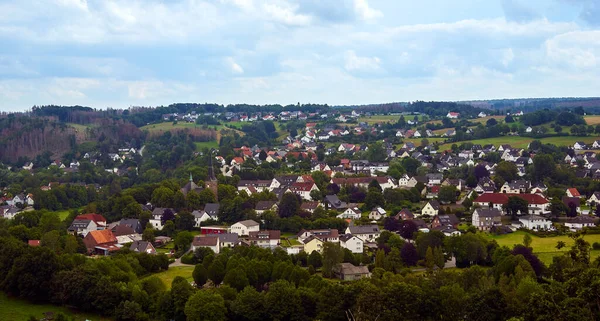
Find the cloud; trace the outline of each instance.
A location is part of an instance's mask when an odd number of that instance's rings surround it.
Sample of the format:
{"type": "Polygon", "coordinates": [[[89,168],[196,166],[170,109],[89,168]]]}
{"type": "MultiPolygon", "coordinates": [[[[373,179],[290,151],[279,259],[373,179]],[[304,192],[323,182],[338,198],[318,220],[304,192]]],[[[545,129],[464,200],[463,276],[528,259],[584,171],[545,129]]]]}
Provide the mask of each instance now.
{"type": "Polygon", "coordinates": [[[380,58],[376,57],[363,57],[357,56],[353,50],[348,50],[345,54],[345,62],[344,67],[347,71],[354,72],[364,72],[368,73],[380,71],[381,69],[381,62],[380,58]]]}
{"type": "Polygon", "coordinates": [[[310,24],[312,20],[310,16],[304,14],[300,14],[296,12],[298,6],[287,5],[285,6],[274,4],[266,3],[263,7],[270,18],[275,21],[289,26],[306,26],[310,24]]]}
{"type": "Polygon", "coordinates": [[[506,19],[510,21],[522,22],[526,22],[534,20],[540,18],[539,14],[531,8],[527,6],[523,0],[502,0],[502,6],[506,19]]]}
{"type": "Polygon", "coordinates": [[[514,60],[515,56],[513,51],[512,48],[509,48],[504,50],[502,56],[501,63],[506,67],[514,60]]]}
{"type": "Polygon", "coordinates": [[[227,63],[229,67],[231,72],[234,74],[242,74],[244,73],[244,69],[237,63],[235,61],[232,57],[228,57],[226,60],[226,64],[227,63]]]}
{"type": "Polygon", "coordinates": [[[587,69],[600,67],[600,30],[592,31],[576,31],[558,35],[546,41],[545,46],[547,56],[551,61],[563,66],[567,65],[579,69],[587,69]]]}
{"type": "Polygon", "coordinates": [[[381,11],[371,8],[368,3],[367,0],[354,0],[354,7],[355,11],[359,17],[360,17],[364,20],[369,20],[383,17],[383,13],[381,11]]]}

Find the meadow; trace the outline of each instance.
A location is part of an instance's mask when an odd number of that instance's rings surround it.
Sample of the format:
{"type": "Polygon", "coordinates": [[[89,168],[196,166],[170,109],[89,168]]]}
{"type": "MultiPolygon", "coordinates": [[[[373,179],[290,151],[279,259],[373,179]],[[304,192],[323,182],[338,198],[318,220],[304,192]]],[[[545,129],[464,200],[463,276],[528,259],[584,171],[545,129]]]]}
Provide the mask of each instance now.
{"type": "MultiPolygon", "coordinates": [[[[530,234],[532,241],[531,245],[534,253],[547,265],[551,265],[553,256],[561,255],[567,252],[574,243],[572,239],[565,235],[561,236],[547,237],[540,237],[530,234]],[[565,242],[566,246],[559,250],[556,247],[559,241],[565,242]]],[[[495,240],[501,246],[505,246],[512,248],[514,245],[523,243],[523,238],[527,233],[522,231],[518,231],[513,233],[501,235],[484,234],[487,238],[495,240]]],[[[600,234],[591,234],[583,236],[585,240],[592,244],[595,242],[600,242],[600,234]]],[[[600,256],[600,250],[591,250],[591,256],[592,260],[599,256],[600,256]]]]}
{"type": "MultiPolygon", "coordinates": [[[[503,137],[498,137],[474,140],[464,142],[470,142],[474,144],[482,144],[480,145],[492,144],[497,147],[502,144],[508,144],[515,148],[527,148],[528,144],[535,139],[531,137],[515,136],[501,136],[503,137]]],[[[581,141],[590,144],[599,138],[595,136],[587,136],[583,137],[577,136],[558,136],[556,137],[549,137],[538,139],[545,144],[547,143],[559,146],[572,146],[577,141],[581,141]]],[[[453,143],[448,143],[440,146],[440,150],[446,150],[450,149],[453,143]]],[[[459,145],[463,142],[458,142],[455,144],[459,145]]]]}
{"type": "Polygon", "coordinates": [[[193,264],[188,266],[177,266],[171,267],[166,271],[161,272],[150,275],[155,276],[159,278],[163,283],[169,290],[171,288],[171,284],[174,278],[178,276],[185,278],[188,282],[193,282],[192,274],[194,269],[193,264]]]}

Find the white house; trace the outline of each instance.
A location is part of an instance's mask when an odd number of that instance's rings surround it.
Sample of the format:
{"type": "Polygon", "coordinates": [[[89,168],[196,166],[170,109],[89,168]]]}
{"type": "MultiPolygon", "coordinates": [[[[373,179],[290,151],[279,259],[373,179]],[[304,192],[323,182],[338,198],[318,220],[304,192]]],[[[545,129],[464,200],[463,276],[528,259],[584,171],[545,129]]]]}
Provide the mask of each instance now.
{"type": "Polygon", "coordinates": [[[600,149],[600,140],[597,140],[593,142],[592,147],[595,149],[600,149]]]}
{"type": "Polygon", "coordinates": [[[270,248],[272,249],[278,246],[280,242],[280,236],[281,234],[279,230],[264,230],[262,231],[258,231],[250,232],[248,240],[253,245],[264,248],[270,248]]]}
{"type": "Polygon", "coordinates": [[[519,218],[521,225],[525,228],[536,231],[549,230],[553,229],[551,221],[541,216],[535,215],[526,215],[519,218]]]}
{"type": "Polygon", "coordinates": [[[365,242],[374,242],[380,235],[380,228],[376,225],[362,225],[358,226],[350,226],[346,228],[345,234],[350,234],[355,236],[359,238],[365,242]]]}
{"type": "Polygon", "coordinates": [[[401,187],[407,187],[410,180],[410,177],[406,174],[403,175],[403,176],[398,179],[398,186],[401,187]]]}
{"type": "Polygon", "coordinates": [[[565,226],[569,228],[571,231],[575,231],[580,230],[586,227],[594,227],[595,225],[595,221],[592,217],[586,216],[578,216],[568,220],[565,224],[565,226]]]}
{"type": "Polygon", "coordinates": [[[258,232],[260,229],[259,223],[256,222],[252,220],[245,220],[236,223],[231,226],[229,230],[231,233],[235,233],[239,236],[247,236],[252,232],[258,232]]]}
{"type": "Polygon", "coordinates": [[[527,133],[531,133],[533,131],[532,127],[528,126],[525,131],[527,133]]]}
{"type": "Polygon", "coordinates": [[[218,235],[214,234],[216,235],[199,236],[195,236],[191,246],[192,250],[193,251],[194,251],[199,248],[204,247],[211,249],[214,253],[219,253],[220,251],[220,243],[218,235]]]}
{"type": "Polygon", "coordinates": [[[453,112],[449,112],[446,116],[446,117],[451,119],[455,119],[459,118],[460,114],[461,113],[453,112]]]}
{"type": "Polygon", "coordinates": [[[482,118],[487,116],[486,113],[482,112],[481,111],[478,115],[479,118],[482,118]]]}
{"type": "Polygon", "coordinates": [[[439,210],[440,206],[438,202],[435,200],[431,200],[422,208],[421,213],[423,215],[429,215],[433,216],[438,215],[439,210]]]}
{"type": "Polygon", "coordinates": [[[379,206],[378,206],[372,210],[369,214],[369,219],[372,220],[379,220],[385,217],[386,215],[386,211],[382,208],[379,206]]]}
{"type": "Polygon", "coordinates": [[[359,207],[354,207],[352,208],[348,208],[340,214],[336,216],[337,218],[346,219],[360,219],[362,215],[361,211],[357,208],[359,207]]]}
{"type": "Polygon", "coordinates": [[[497,225],[501,225],[501,211],[497,209],[491,209],[477,208],[472,215],[472,225],[476,227],[477,229],[486,231],[497,225]]]}
{"type": "Polygon", "coordinates": [[[578,141],[573,145],[573,149],[578,150],[580,150],[587,149],[587,145],[584,142],[578,141]]]}
{"type": "Polygon", "coordinates": [[[354,235],[349,234],[345,234],[341,236],[340,237],[340,246],[349,250],[353,253],[363,253],[364,244],[363,240],[354,235]]]}

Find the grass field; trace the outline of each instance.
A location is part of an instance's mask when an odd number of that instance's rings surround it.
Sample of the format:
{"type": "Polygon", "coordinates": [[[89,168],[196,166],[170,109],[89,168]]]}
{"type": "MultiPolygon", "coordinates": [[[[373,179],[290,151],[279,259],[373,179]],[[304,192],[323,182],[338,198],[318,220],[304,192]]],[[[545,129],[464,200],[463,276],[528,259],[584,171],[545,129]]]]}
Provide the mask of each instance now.
{"type": "Polygon", "coordinates": [[[194,268],[194,266],[179,266],[175,267],[171,267],[166,271],[150,275],[153,276],[157,276],[169,290],[171,288],[171,284],[174,278],[178,276],[183,277],[190,282],[194,281],[193,280],[192,275],[194,268]]]}
{"type": "Polygon", "coordinates": [[[195,143],[196,147],[196,150],[199,151],[203,148],[215,148],[215,149],[219,147],[219,143],[216,141],[210,141],[206,142],[197,142],[195,143]]]}
{"type": "MultiPolygon", "coordinates": [[[[505,136],[499,137],[467,141],[464,142],[471,142],[474,144],[482,144],[480,145],[491,144],[497,146],[501,144],[509,144],[515,148],[527,148],[528,144],[535,138],[518,136],[505,136]]],[[[572,136],[560,136],[556,137],[549,137],[538,139],[545,144],[547,143],[559,146],[572,146],[577,141],[582,141],[586,143],[592,143],[599,138],[595,136],[588,136],[584,137],[572,136]]],[[[440,145],[440,150],[446,150],[451,148],[452,143],[447,143],[449,144],[440,145]]],[[[458,142],[455,144],[459,145],[463,142],[458,142]]]]}
{"type": "Polygon", "coordinates": [[[47,304],[34,304],[24,300],[9,297],[5,294],[0,292],[0,320],[13,321],[27,321],[31,315],[39,319],[43,318],[45,312],[62,313],[69,317],[73,317],[77,321],[90,320],[94,321],[99,320],[110,320],[110,319],[90,314],[81,313],[64,307],[47,304]]]}
{"type": "MultiPolygon", "coordinates": [[[[535,254],[548,266],[552,262],[552,258],[557,255],[560,255],[568,251],[573,244],[573,240],[566,235],[562,236],[550,237],[543,238],[532,235],[532,243],[531,245],[535,254]],[[560,250],[556,249],[556,245],[560,241],[566,242],[566,246],[560,250]]],[[[526,233],[522,231],[516,231],[518,232],[502,235],[497,235],[485,234],[488,238],[496,240],[500,246],[506,246],[510,248],[517,244],[522,244],[523,238],[526,233]]],[[[600,234],[592,234],[584,236],[585,240],[592,244],[595,242],[600,242],[600,234]]],[[[591,254],[592,259],[594,259],[600,255],[600,251],[592,251],[591,254]]]]}
{"type": "Polygon", "coordinates": [[[416,138],[404,139],[403,142],[411,142],[415,144],[416,146],[420,146],[423,139],[427,139],[428,140],[430,144],[437,142],[443,142],[448,138],[436,137],[424,137],[420,138],[416,138]]]}
{"type": "MultiPolygon", "coordinates": [[[[394,123],[398,121],[401,117],[398,115],[375,115],[373,116],[362,116],[358,118],[358,122],[365,122],[368,124],[372,124],[384,122],[390,122],[394,123]]],[[[411,120],[415,117],[413,116],[406,116],[405,114],[405,119],[407,120],[411,120]]]]}
{"type": "Polygon", "coordinates": [[[485,125],[489,119],[493,118],[497,120],[498,122],[503,121],[506,116],[487,116],[485,117],[469,120],[475,123],[481,123],[485,125]]]}

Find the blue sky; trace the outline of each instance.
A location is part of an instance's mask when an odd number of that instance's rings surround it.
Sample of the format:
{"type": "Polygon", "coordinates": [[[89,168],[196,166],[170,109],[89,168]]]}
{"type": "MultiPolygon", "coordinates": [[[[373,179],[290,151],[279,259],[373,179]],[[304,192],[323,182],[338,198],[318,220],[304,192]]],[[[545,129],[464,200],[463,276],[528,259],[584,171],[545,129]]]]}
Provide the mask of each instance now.
{"type": "Polygon", "coordinates": [[[0,111],[22,110],[40,104],[85,105],[97,108],[159,105],[180,102],[252,103],[297,103],[360,104],[399,101],[428,100],[460,100],[533,97],[600,96],[600,1],[596,0],[384,0],[144,0],[44,0],[12,1],[0,0],[0,111]]]}

